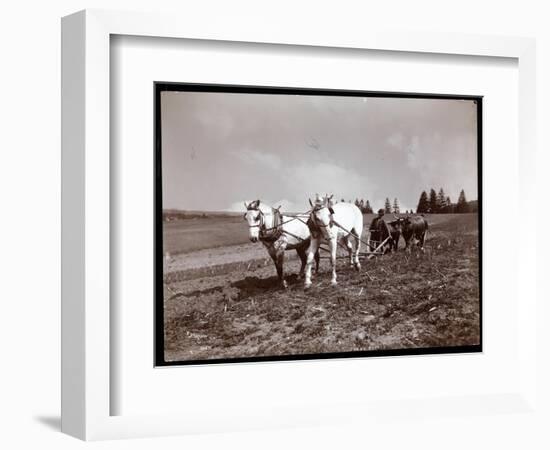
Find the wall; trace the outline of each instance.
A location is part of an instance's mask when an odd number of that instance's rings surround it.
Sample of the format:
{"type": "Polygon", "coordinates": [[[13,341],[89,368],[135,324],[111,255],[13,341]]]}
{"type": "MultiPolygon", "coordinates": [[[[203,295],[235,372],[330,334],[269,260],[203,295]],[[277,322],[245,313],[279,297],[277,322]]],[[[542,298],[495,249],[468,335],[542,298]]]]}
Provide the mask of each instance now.
{"type": "MultiPolygon", "coordinates": [[[[82,443],[59,433],[60,257],[60,17],[85,7],[142,10],[181,10],[203,19],[207,27],[214,16],[236,22],[267,16],[274,25],[325,26],[328,33],[338,33],[339,27],[356,28],[358,32],[375,24],[397,29],[470,32],[474,33],[531,36],[538,38],[539,205],[547,210],[548,183],[545,168],[549,167],[549,138],[543,134],[550,119],[550,30],[544,1],[429,1],[357,2],[283,1],[264,3],[250,1],[212,2],[101,0],[45,2],[22,0],[3,4],[0,22],[2,64],[0,78],[3,91],[0,98],[1,150],[0,174],[2,218],[0,222],[1,254],[1,294],[0,335],[2,344],[1,423],[0,441],[3,448],[23,448],[39,444],[60,448],[81,447],[82,443]]],[[[461,448],[474,444],[505,448],[541,448],[549,443],[541,418],[505,416],[447,420],[426,423],[407,421],[398,432],[389,428],[367,434],[355,429],[285,430],[278,432],[172,438],[154,442],[147,440],[131,443],[140,449],[156,444],[170,447],[217,448],[221,445],[242,448],[294,446],[347,447],[361,445],[393,447],[461,448]]],[[[538,270],[542,277],[542,264],[548,245],[541,239],[538,270]]],[[[128,442],[94,444],[102,448],[120,448],[128,442]]],[[[548,375],[548,360],[541,357],[541,375],[548,375]]],[[[539,223],[548,223],[548,211],[540,211],[539,223]]],[[[548,308],[543,304],[538,314],[547,318],[548,308]]],[[[548,332],[542,329],[540,337],[548,343],[548,332]]],[[[541,392],[549,405],[548,390],[541,392]]]]}

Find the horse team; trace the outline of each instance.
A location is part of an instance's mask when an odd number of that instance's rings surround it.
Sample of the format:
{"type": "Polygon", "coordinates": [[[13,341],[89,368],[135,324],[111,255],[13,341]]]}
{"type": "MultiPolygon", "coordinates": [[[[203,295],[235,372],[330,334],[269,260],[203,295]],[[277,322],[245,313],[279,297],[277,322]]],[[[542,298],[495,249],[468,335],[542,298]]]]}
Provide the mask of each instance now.
{"type": "MultiPolygon", "coordinates": [[[[359,260],[363,230],[363,215],[356,205],[349,203],[334,203],[332,195],[321,196],[317,194],[314,202],[310,200],[311,210],[305,214],[287,215],[282,214],[279,209],[265,205],[258,200],[245,204],[246,210],[244,216],[249,228],[249,237],[252,242],[262,241],[275,265],[280,283],[286,288],[287,284],[283,273],[284,253],[288,250],[296,250],[301,261],[300,278],[305,277],[305,289],[309,288],[311,284],[313,262],[316,262],[315,273],[319,270],[319,251],[322,243],[327,243],[332,273],[331,282],[333,286],[337,284],[336,263],[337,247],[341,246],[347,250],[350,266],[360,271],[361,265],[359,260]]],[[[412,241],[417,241],[419,248],[423,250],[428,224],[423,216],[415,216],[400,218],[396,217],[392,222],[386,223],[379,211],[379,217],[375,218],[369,229],[371,237],[376,236],[376,240],[384,243],[385,251],[397,250],[398,237],[402,234],[408,250],[412,241]]],[[[368,246],[373,249],[369,241],[368,246]]]]}

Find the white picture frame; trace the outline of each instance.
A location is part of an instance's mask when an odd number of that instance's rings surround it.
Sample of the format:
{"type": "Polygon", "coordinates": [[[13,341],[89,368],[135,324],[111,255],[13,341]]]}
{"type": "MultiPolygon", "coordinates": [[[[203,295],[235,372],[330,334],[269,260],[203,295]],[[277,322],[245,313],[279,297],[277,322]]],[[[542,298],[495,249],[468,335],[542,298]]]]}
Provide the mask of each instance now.
{"type": "MultiPolygon", "coordinates": [[[[390,408],[382,402],[333,405],[330,414],[314,415],[315,405],[305,405],[300,409],[277,407],[268,414],[251,411],[241,413],[226,422],[215,415],[196,414],[188,410],[177,414],[111,415],[110,334],[113,325],[110,321],[110,180],[113,175],[110,170],[110,36],[115,35],[191,39],[354,49],[512,58],[518,61],[519,83],[519,197],[525,200],[526,219],[534,221],[534,186],[529,182],[535,170],[535,94],[535,43],[533,39],[430,33],[423,34],[376,31],[342,33],[334,36],[294,28],[275,30],[257,23],[235,29],[229,24],[217,23],[215,28],[210,28],[190,17],[169,15],[87,10],[63,18],[62,25],[62,380],[62,431],[85,440],[155,436],[214,431],[228,431],[339,422],[353,419],[357,424],[382,412],[387,415],[390,408]]],[[[535,269],[518,264],[518,278],[522,288],[522,299],[517,318],[520,376],[515,390],[488,398],[473,394],[466,399],[421,399],[409,402],[405,408],[412,414],[426,406],[426,402],[437,401],[439,410],[467,415],[498,412],[503,406],[517,412],[529,411],[536,407],[536,314],[535,269]]],[[[536,261],[535,243],[531,242],[518,249],[518,259],[536,261]]]]}

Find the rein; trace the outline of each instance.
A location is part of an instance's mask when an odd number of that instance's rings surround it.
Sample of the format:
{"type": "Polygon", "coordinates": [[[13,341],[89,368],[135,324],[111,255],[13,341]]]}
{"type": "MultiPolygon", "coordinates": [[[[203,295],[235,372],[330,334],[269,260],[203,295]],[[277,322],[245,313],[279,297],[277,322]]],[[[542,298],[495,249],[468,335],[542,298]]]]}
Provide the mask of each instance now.
{"type": "Polygon", "coordinates": [[[281,214],[278,209],[272,208],[273,226],[268,229],[265,223],[265,213],[258,208],[251,208],[248,210],[257,210],[259,213],[259,224],[249,225],[249,228],[259,227],[259,239],[262,241],[274,241],[278,239],[283,232],[282,227],[283,223],[280,223],[281,214]]]}
{"type": "Polygon", "coordinates": [[[308,211],[290,216],[291,218],[285,221],[281,221],[283,216],[278,209],[272,208],[274,225],[268,228],[265,223],[265,213],[258,208],[246,208],[250,211],[258,211],[259,215],[258,217],[259,221],[259,224],[248,225],[249,228],[254,228],[258,227],[260,229],[259,238],[262,241],[266,241],[271,242],[279,239],[282,234],[287,234],[301,241],[304,241],[304,239],[288,231],[283,229],[283,225],[291,222],[297,220],[309,226],[308,223],[302,219],[310,215],[311,211],[308,211]]]}
{"type": "Polygon", "coordinates": [[[359,238],[359,236],[341,225],[333,218],[333,210],[329,206],[323,205],[324,206],[317,207],[312,210],[310,214],[310,222],[308,225],[313,232],[314,230],[313,226],[318,228],[314,231],[320,231],[320,227],[326,228],[335,226],[339,228],[347,234],[352,236],[360,241],[364,244],[370,247],[369,243],[359,238]],[[331,219],[328,225],[323,224],[319,224],[315,219],[314,212],[324,208],[328,208],[331,213],[331,219]]]}
{"type": "Polygon", "coordinates": [[[314,209],[310,212],[310,216],[311,226],[312,224],[314,229],[315,228],[320,231],[321,228],[332,228],[332,227],[335,223],[335,222],[332,216],[333,213],[332,208],[324,205],[323,206],[312,208],[314,209]],[[322,223],[319,223],[317,219],[316,220],[315,212],[324,209],[324,208],[328,208],[331,216],[329,223],[326,225],[322,223]]]}

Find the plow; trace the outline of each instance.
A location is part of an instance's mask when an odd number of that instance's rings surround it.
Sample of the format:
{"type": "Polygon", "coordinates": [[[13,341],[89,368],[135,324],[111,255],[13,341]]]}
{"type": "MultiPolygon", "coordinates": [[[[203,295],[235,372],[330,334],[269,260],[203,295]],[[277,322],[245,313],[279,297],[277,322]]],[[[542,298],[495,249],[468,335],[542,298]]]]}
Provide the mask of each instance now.
{"type": "MultiPolygon", "coordinates": [[[[383,248],[391,238],[388,236],[385,240],[379,243],[378,241],[370,241],[370,240],[366,242],[362,240],[360,241],[363,243],[370,249],[370,251],[364,252],[359,252],[359,259],[371,259],[375,257],[384,255],[383,248]]],[[[329,253],[331,251],[324,246],[318,247],[325,252],[329,253]]],[[[339,255],[336,259],[347,259],[349,256],[339,255]]],[[[337,244],[347,252],[347,248],[340,243],[337,244]]],[[[320,259],[329,259],[331,256],[321,256],[320,259]]]]}

